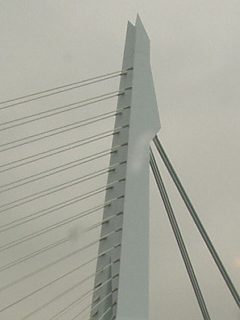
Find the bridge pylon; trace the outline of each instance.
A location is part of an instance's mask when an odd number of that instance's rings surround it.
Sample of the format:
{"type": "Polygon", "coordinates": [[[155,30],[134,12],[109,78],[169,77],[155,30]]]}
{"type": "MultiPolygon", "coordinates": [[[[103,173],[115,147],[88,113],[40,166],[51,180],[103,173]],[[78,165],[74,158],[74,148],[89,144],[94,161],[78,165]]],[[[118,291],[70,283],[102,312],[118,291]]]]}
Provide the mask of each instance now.
{"type": "Polygon", "coordinates": [[[149,308],[149,184],[149,144],[160,129],[160,122],[150,63],[150,40],[138,15],[135,24],[128,23],[122,67],[123,72],[120,83],[120,93],[118,99],[117,109],[121,109],[120,113],[116,116],[115,129],[121,128],[113,138],[108,185],[115,181],[119,181],[113,188],[109,188],[106,193],[106,204],[111,198],[116,200],[104,209],[97,264],[91,315],[92,320],[107,320],[111,319],[124,320],[148,320],[149,308]],[[120,164],[115,170],[110,170],[115,164],[120,164]]]}

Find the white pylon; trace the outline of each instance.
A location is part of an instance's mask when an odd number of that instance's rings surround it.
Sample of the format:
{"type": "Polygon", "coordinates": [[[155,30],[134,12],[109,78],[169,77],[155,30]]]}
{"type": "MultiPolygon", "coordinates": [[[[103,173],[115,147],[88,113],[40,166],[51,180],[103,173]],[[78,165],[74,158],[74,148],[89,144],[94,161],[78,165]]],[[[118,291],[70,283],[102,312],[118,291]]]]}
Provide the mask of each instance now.
{"type": "Polygon", "coordinates": [[[160,123],[150,63],[150,40],[138,15],[135,26],[128,22],[122,70],[129,70],[121,77],[120,90],[125,92],[118,97],[118,110],[126,107],[116,119],[115,128],[122,128],[118,134],[113,137],[113,148],[121,145],[117,153],[113,153],[111,157],[110,166],[119,163],[123,163],[117,169],[109,173],[108,182],[119,181],[116,187],[107,191],[106,200],[117,198],[111,206],[105,209],[103,219],[116,215],[110,222],[102,226],[99,254],[107,252],[98,259],[97,271],[105,267],[101,273],[96,274],[95,287],[99,286],[93,297],[94,304],[100,306],[91,314],[93,320],[108,320],[112,319],[123,320],[148,320],[149,306],[149,144],[160,129],[160,123]],[[107,299],[104,303],[99,304],[103,295],[112,293],[111,299],[107,299]],[[104,284],[109,278],[110,273],[112,277],[111,284],[107,292],[104,284]],[[106,267],[110,264],[111,273],[106,267]]]}

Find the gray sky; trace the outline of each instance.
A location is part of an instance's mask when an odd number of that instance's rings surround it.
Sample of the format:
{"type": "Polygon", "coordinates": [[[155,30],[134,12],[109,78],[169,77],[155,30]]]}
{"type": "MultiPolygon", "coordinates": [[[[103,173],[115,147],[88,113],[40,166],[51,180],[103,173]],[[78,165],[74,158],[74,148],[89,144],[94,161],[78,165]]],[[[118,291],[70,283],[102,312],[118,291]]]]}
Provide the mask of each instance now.
{"type": "MultiPolygon", "coordinates": [[[[239,141],[240,59],[239,25],[240,1],[207,0],[157,1],[147,0],[115,1],[56,0],[26,1],[2,0],[0,14],[0,37],[1,41],[0,60],[1,75],[0,80],[1,101],[2,100],[115,71],[120,69],[127,21],[135,22],[136,14],[139,13],[151,40],[151,62],[162,127],[159,136],[189,195],[192,200],[236,287],[240,292],[240,270],[239,195],[240,185],[238,160],[240,153],[239,141]]],[[[150,320],[156,319],[197,320],[201,317],[167,220],[154,184],[152,184],[151,203],[151,265],[150,320]]],[[[219,275],[198,235],[197,231],[171,185],[167,180],[172,200],[207,301],[212,319],[240,319],[239,312],[219,275]]]]}

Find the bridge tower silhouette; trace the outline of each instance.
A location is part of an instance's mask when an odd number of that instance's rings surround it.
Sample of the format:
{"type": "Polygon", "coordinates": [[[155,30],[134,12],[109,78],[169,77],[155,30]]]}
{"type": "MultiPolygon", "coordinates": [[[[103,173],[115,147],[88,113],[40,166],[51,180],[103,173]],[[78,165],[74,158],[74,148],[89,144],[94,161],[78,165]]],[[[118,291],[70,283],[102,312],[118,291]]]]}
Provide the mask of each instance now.
{"type": "Polygon", "coordinates": [[[125,93],[119,96],[117,110],[123,110],[116,119],[115,128],[121,127],[120,132],[114,136],[112,147],[121,146],[116,153],[111,154],[110,167],[120,163],[125,163],[120,168],[109,173],[108,184],[118,179],[119,185],[113,189],[107,190],[106,201],[113,198],[118,198],[124,194],[115,205],[104,209],[103,222],[113,216],[117,216],[109,223],[103,224],[99,249],[99,255],[113,247],[112,250],[98,258],[97,270],[105,268],[104,272],[98,273],[95,280],[95,287],[108,280],[109,275],[114,279],[107,285],[95,291],[93,298],[93,308],[103,296],[109,295],[109,299],[105,300],[92,314],[92,319],[114,319],[115,317],[119,320],[142,319],[148,319],[149,273],[149,152],[150,143],[160,128],[160,124],[150,64],[150,41],[139,17],[137,17],[136,25],[128,24],[122,69],[128,71],[122,76],[119,90],[125,93]],[[106,238],[106,234],[111,234],[106,238]]]}
{"type": "Polygon", "coordinates": [[[0,173],[1,177],[0,194],[4,197],[0,206],[1,221],[0,226],[0,292],[2,296],[0,303],[0,318],[6,320],[75,320],[149,320],[149,176],[151,168],[199,306],[203,319],[209,320],[210,316],[164,184],[155,158],[156,154],[160,156],[170,175],[236,303],[240,309],[239,295],[233,284],[165,152],[157,135],[161,128],[150,63],[150,40],[138,15],[135,25],[128,23],[122,66],[121,70],[84,80],[79,81],[0,102],[1,121],[0,132],[2,136],[0,173]],[[120,86],[117,90],[103,93],[97,86],[120,78],[120,86]],[[87,93],[80,92],[84,99],[79,101],[79,89],[86,89],[87,93]],[[92,92],[100,92],[97,96],[92,96],[92,92]],[[117,99],[116,104],[111,103],[113,99],[117,99]],[[150,145],[155,146],[153,151],[150,145]]]}

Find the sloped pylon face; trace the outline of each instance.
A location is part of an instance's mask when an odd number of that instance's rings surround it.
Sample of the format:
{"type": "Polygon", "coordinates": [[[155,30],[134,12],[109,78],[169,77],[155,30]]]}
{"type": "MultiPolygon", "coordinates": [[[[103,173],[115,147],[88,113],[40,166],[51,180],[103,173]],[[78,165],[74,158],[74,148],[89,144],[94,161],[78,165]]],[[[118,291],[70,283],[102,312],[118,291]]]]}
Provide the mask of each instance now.
{"type": "Polygon", "coordinates": [[[118,145],[118,152],[111,155],[110,166],[121,163],[117,170],[110,172],[108,178],[108,183],[118,180],[119,182],[114,188],[106,191],[106,199],[118,198],[114,206],[107,207],[103,215],[103,221],[110,216],[115,216],[111,223],[103,224],[101,232],[101,239],[99,247],[99,255],[104,254],[99,258],[97,269],[102,268],[103,272],[96,275],[95,286],[100,286],[93,296],[93,307],[103,296],[108,296],[104,304],[99,305],[96,312],[90,315],[93,320],[107,320],[111,319],[124,320],[148,320],[149,280],[149,144],[160,129],[160,122],[150,63],[150,40],[138,15],[135,26],[130,23],[128,25],[122,67],[123,73],[120,83],[120,92],[124,93],[119,95],[117,108],[123,110],[116,118],[115,128],[121,128],[118,134],[114,136],[112,145],[113,149],[118,145]],[[101,290],[101,283],[111,282],[111,284],[101,290]],[[109,235],[106,239],[103,235],[109,235]]]}

